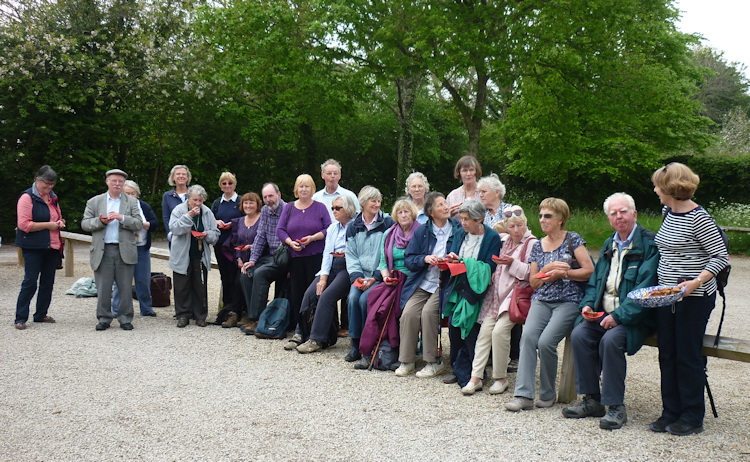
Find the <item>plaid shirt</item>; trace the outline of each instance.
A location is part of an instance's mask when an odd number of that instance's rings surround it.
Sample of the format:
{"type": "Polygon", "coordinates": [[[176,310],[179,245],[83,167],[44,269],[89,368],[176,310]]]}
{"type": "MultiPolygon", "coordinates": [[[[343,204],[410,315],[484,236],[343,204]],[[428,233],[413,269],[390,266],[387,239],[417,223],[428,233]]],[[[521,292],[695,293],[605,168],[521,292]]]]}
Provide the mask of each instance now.
{"type": "Polygon", "coordinates": [[[263,254],[267,245],[269,253],[273,254],[281,243],[277,236],[276,231],[280,216],[286,203],[281,199],[278,206],[274,212],[265,204],[262,208],[259,220],[257,234],[252,246],[250,261],[255,263],[263,254]]]}

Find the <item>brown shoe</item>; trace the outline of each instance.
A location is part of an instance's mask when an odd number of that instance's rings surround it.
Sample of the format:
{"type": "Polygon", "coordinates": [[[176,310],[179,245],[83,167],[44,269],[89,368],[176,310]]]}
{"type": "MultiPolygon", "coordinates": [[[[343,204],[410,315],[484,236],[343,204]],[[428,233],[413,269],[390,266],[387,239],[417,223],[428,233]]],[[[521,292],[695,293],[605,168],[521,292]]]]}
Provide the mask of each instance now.
{"type": "Polygon", "coordinates": [[[342,338],[347,338],[349,334],[349,333],[348,329],[340,329],[337,334],[337,337],[342,338]]]}
{"type": "Polygon", "coordinates": [[[225,328],[229,328],[236,327],[237,325],[238,318],[236,313],[232,312],[231,312],[228,317],[226,321],[222,323],[222,327],[225,328]]]}
{"type": "Polygon", "coordinates": [[[249,320],[249,321],[245,326],[241,327],[241,330],[247,335],[253,335],[258,324],[258,320],[249,320]]]}
{"type": "Polygon", "coordinates": [[[250,322],[250,319],[248,318],[246,313],[243,313],[241,318],[239,322],[238,320],[238,326],[242,327],[246,325],[250,322]]]}

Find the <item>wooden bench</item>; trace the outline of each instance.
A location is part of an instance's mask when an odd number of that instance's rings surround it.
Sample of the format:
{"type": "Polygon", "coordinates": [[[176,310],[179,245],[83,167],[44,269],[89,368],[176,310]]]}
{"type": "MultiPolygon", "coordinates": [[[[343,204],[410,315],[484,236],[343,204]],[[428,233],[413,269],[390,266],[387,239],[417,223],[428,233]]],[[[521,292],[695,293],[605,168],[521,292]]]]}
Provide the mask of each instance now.
{"type": "MultiPolygon", "coordinates": [[[[704,339],[702,352],[704,356],[713,357],[744,362],[750,362],[750,341],[721,336],[717,347],[714,347],[715,336],[711,335],[705,335],[704,339]]],[[[575,386],[574,364],[570,336],[566,336],[564,347],[562,367],[558,392],[558,401],[564,403],[573,402],[577,397],[575,386]]],[[[657,347],[657,341],[656,337],[648,337],[643,345],[657,347]]]]}

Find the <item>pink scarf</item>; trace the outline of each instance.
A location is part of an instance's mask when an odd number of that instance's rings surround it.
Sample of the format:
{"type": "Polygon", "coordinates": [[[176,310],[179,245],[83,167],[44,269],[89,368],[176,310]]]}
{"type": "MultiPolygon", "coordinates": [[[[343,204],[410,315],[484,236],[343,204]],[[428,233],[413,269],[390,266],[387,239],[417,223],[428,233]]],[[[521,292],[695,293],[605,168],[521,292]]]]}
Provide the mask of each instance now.
{"type": "Polygon", "coordinates": [[[393,252],[394,242],[396,248],[405,249],[409,242],[412,238],[415,231],[420,225],[418,222],[414,221],[407,235],[404,234],[402,229],[398,223],[394,223],[387,234],[384,243],[384,251],[386,263],[389,271],[393,271],[394,267],[393,252]]]}

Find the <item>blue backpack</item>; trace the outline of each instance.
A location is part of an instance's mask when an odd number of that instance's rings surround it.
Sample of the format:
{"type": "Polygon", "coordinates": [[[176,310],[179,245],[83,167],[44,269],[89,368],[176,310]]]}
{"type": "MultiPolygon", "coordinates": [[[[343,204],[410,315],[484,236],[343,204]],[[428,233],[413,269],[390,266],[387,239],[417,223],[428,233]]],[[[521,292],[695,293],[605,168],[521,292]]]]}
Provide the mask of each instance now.
{"type": "Polygon", "coordinates": [[[255,337],[263,339],[282,339],[286,337],[286,331],[289,325],[290,306],[288,300],[284,298],[277,298],[272,301],[263,311],[258,321],[258,324],[255,330],[255,337]]]}

